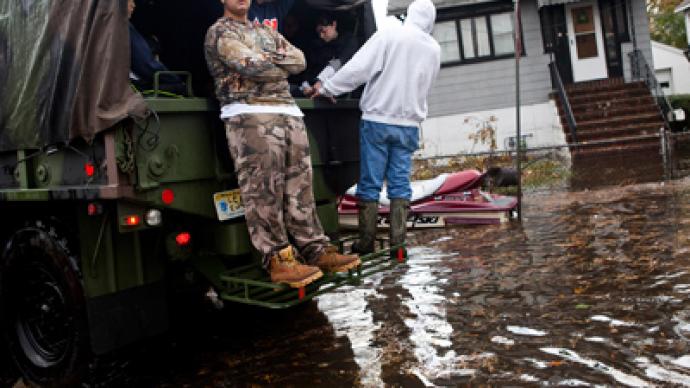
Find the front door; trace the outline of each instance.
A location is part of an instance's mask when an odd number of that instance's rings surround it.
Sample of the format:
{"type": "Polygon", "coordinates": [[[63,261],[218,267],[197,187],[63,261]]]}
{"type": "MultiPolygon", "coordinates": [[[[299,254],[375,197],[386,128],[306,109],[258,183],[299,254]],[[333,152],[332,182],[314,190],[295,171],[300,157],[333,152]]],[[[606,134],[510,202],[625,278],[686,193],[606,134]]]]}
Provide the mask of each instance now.
{"type": "Polygon", "coordinates": [[[565,8],[573,76],[574,83],[575,82],[606,78],[607,76],[607,69],[605,53],[602,36],[602,31],[599,10],[596,1],[585,1],[572,4],[567,4],[565,8]]]}

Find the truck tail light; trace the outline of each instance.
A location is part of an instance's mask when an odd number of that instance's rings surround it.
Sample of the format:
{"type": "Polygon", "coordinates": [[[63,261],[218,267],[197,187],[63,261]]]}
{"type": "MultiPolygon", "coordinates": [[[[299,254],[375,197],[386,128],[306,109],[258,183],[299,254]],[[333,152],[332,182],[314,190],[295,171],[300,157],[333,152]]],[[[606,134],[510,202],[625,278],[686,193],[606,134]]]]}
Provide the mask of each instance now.
{"type": "Polygon", "coordinates": [[[84,170],[88,178],[89,177],[93,177],[95,173],[95,165],[91,162],[89,161],[84,164],[84,170]]]}
{"type": "Polygon", "coordinates": [[[141,220],[140,216],[136,215],[128,215],[124,217],[124,225],[129,226],[137,226],[141,224],[141,220]]]}
{"type": "Polygon", "coordinates": [[[191,237],[190,233],[186,232],[182,232],[178,234],[177,234],[175,238],[177,245],[181,247],[189,245],[191,241],[191,237]]]}
{"type": "Polygon", "coordinates": [[[103,208],[101,204],[96,202],[92,202],[87,205],[87,214],[90,216],[94,216],[101,215],[103,212],[103,208]]]}
{"type": "Polygon", "coordinates": [[[173,203],[175,198],[175,195],[172,189],[164,189],[161,194],[161,199],[164,204],[169,205],[173,203]]]}

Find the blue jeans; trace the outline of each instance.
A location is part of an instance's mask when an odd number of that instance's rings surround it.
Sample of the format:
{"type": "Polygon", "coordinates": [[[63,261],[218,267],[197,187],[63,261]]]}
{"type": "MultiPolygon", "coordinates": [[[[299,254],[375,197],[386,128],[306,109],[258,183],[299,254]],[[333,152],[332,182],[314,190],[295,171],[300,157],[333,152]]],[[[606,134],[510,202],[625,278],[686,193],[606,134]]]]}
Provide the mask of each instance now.
{"type": "Polygon", "coordinates": [[[410,199],[412,193],[410,185],[410,177],[413,152],[417,150],[419,146],[418,128],[413,126],[400,126],[362,120],[360,127],[360,176],[356,194],[359,199],[366,201],[378,201],[384,177],[387,182],[387,193],[389,199],[410,199]]]}

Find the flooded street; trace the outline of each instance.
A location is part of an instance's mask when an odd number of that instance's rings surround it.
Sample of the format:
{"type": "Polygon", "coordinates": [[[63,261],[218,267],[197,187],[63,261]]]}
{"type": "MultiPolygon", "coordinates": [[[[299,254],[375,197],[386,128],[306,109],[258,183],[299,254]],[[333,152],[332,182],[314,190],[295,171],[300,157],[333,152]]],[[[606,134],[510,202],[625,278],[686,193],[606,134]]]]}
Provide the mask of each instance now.
{"type": "Polygon", "coordinates": [[[239,306],[221,312],[209,310],[179,315],[172,333],[137,354],[129,372],[137,386],[175,387],[271,385],[284,386],[464,386],[468,385],[657,386],[690,386],[690,179],[665,184],[651,183],[575,192],[526,194],[523,224],[415,231],[410,234],[410,261],[392,271],[369,278],[362,286],[343,289],[293,310],[277,312],[239,306]]]}
{"type": "Polygon", "coordinates": [[[413,232],[409,263],[368,280],[364,285],[320,297],[317,301],[296,311],[277,313],[249,310],[237,314],[227,313],[217,322],[212,314],[203,318],[209,330],[168,354],[172,368],[160,367],[150,384],[164,386],[284,385],[305,386],[384,386],[515,385],[617,386],[690,385],[690,196],[690,180],[666,184],[645,184],[571,193],[536,193],[526,196],[524,222],[497,227],[462,228],[413,232]]]}

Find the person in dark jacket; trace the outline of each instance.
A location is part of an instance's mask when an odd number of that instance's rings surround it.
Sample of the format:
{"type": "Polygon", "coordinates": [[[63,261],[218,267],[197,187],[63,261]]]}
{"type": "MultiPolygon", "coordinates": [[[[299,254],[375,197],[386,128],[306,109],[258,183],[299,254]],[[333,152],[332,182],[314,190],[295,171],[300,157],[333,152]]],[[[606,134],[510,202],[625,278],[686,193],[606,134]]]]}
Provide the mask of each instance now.
{"type": "Polygon", "coordinates": [[[253,0],[248,15],[248,19],[256,24],[261,24],[269,26],[281,32],[281,35],[284,31],[284,20],[290,10],[294,4],[295,0],[253,0]]]}
{"type": "Polygon", "coordinates": [[[358,43],[356,37],[350,31],[342,31],[338,29],[338,20],[333,14],[322,14],[317,19],[315,29],[321,43],[314,50],[309,59],[310,63],[310,69],[307,75],[313,85],[304,89],[304,94],[309,95],[323,83],[337,72],[358,50],[358,43]]]}
{"type": "MultiPolygon", "coordinates": [[[[154,77],[156,72],[165,71],[169,71],[167,67],[159,61],[150,44],[136,29],[130,22],[129,27],[131,59],[130,80],[135,87],[141,91],[152,89],[154,85],[154,77]]],[[[186,93],[186,88],[184,83],[178,76],[171,74],[161,74],[159,88],[163,90],[182,95],[186,93]]],[[[128,0],[128,17],[130,19],[136,7],[134,0],[128,0]]]]}

